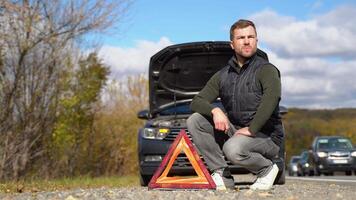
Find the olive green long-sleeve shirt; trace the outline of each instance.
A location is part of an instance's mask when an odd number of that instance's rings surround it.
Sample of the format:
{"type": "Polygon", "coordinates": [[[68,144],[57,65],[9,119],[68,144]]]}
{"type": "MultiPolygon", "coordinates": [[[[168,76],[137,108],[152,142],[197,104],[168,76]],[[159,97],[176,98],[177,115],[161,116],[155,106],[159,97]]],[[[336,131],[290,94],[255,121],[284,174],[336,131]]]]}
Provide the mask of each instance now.
{"type": "MultiPolygon", "coordinates": [[[[256,75],[256,80],[262,88],[263,94],[261,102],[254,117],[249,126],[249,131],[255,134],[263,127],[272,114],[275,108],[278,104],[281,98],[281,82],[279,73],[276,67],[272,65],[265,65],[261,66],[256,75]]],[[[203,89],[194,98],[191,105],[191,109],[196,112],[212,117],[211,110],[216,107],[212,104],[219,96],[219,91],[220,75],[218,71],[211,78],[203,89]]],[[[239,72],[240,68],[235,69],[239,72]]]]}

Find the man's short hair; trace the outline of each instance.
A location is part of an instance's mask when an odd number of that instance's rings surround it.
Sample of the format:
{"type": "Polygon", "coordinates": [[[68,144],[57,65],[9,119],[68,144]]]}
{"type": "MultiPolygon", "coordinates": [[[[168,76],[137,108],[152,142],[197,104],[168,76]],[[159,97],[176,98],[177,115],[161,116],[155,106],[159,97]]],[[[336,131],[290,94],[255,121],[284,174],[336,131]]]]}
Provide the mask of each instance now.
{"type": "Polygon", "coordinates": [[[234,35],[234,33],[233,35],[235,29],[240,29],[245,28],[249,26],[252,26],[254,29],[257,37],[257,33],[255,25],[252,21],[243,19],[241,19],[239,20],[232,25],[230,29],[230,39],[232,42],[234,35]]]}

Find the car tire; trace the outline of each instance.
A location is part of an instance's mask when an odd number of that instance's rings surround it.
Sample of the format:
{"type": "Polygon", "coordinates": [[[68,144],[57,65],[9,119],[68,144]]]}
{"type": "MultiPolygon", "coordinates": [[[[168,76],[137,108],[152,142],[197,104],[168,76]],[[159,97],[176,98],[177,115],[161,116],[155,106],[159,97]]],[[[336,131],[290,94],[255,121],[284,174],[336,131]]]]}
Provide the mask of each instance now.
{"type": "Polygon", "coordinates": [[[332,172],[326,172],[325,175],[328,176],[333,176],[335,174],[332,172]]]}
{"type": "Polygon", "coordinates": [[[310,176],[314,176],[315,175],[314,170],[310,170],[308,174],[310,176]]]}
{"type": "Polygon", "coordinates": [[[153,176],[148,175],[144,175],[140,174],[139,177],[140,175],[140,185],[143,186],[148,186],[149,183],[152,177],[153,176]]]}
{"type": "Polygon", "coordinates": [[[345,171],[345,175],[350,176],[352,175],[352,171],[345,171]]]}
{"type": "Polygon", "coordinates": [[[316,176],[320,176],[321,174],[321,172],[316,168],[314,168],[314,175],[316,176]]]}
{"type": "Polygon", "coordinates": [[[281,185],[285,184],[285,180],[286,180],[285,178],[286,174],[286,170],[283,168],[281,172],[279,172],[274,183],[274,184],[281,185]]]}
{"type": "Polygon", "coordinates": [[[302,169],[301,176],[305,176],[305,173],[302,169]]]}

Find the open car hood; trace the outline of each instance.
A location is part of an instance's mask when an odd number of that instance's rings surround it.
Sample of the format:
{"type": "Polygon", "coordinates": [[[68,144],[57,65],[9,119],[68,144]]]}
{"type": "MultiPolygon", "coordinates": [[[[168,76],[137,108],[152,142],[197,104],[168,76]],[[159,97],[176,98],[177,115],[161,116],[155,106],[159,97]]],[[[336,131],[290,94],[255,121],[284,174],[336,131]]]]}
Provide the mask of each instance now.
{"type": "MultiPolygon", "coordinates": [[[[168,105],[172,105],[176,102],[185,102],[191,100],[205,85],[212,75],[222,68],[227,65],[228,60],[233,56],[233,51],[230,46],[230,43],[226,41],[216,42],[206,41],[208,42],[199,42],[187,43],[169,46],[163,49],[151,57],[149,68],[149,94],[150,114],[154,115],[168,105]]],[[[268,60],[266,53],[258,49],[258,54],[268,60]]]]}

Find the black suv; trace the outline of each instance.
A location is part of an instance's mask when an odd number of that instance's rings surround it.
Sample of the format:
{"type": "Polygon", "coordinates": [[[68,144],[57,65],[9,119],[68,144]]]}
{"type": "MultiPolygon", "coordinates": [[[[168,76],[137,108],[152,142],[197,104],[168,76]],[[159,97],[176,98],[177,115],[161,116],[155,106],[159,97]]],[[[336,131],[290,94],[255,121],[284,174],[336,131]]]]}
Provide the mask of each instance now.
{"type": "Polygon", "coordinates": [[[312,144],[311,150],[313,161],[315,175],[319,175],[323,173],[327,175],[332,175],[336,171],[340,171],[345,172],[346,175],[351,175],[354,170],[356,175],[356,150],[353,146],[351,142],[348,138],[341,136],[320,136],[315,138],[312,144]]]}
{"type": "MultiPolygon", "coordinates": [[[[226,65],[228,61],[233,55],[229,42],[195,42],[168,46],[151,57],[149,68],[149,110],[143,110],[138,113],[138,118],[147,120],[143,128],[140,129],[138,135],[138,163],[141,182],[141,186],[146,186],[163,159],[169,148],[181,129],[185,129],[191,139],[186,126],[186,120],[192,113],[190,106],[192,99],[204,86],[213,74],[226,65]]],[[[182,154],[178,156],[172,167],[170,175],[191,175],[195,174],[194,170],[186,156],[182,154]]],[[[279,156],[274,159],[280,170],[275,183],[280,184],[285,184],[285,151],[284,142],[280,151],[279,156]]],[[[230,163],[230,168],[232,173],[249,173],[246,169],[230,163]]],[[[267,54],[260,50],[257,53],[267,58],[267,54]]],[[[281,107],[281,113],[287,113],[286,108],[281,107]]],[[[222,108],[223,106],[217,99],[216,104],[222,108]]]]}

